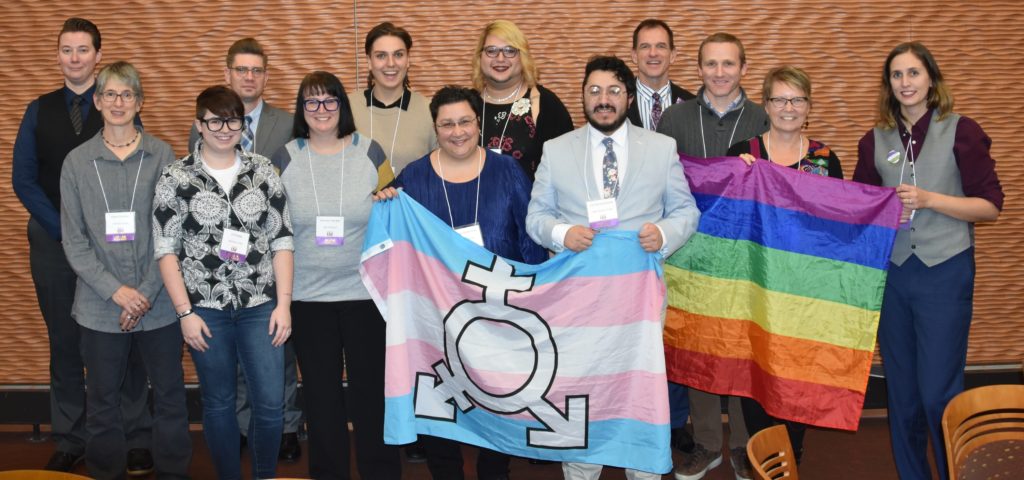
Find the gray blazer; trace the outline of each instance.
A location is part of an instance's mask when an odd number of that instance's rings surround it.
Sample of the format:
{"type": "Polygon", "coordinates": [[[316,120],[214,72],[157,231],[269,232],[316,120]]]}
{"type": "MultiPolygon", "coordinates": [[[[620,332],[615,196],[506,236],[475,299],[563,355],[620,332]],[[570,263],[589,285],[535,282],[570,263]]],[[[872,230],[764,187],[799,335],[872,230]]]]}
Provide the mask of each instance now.
{"type": "MultiPolygon", "coordinates": [[[[691,194],[672,138],[627,123],[627,134],[629,162],[617,201],[619,224],[615,229],[639,230],[642,225],[649,222],[658,225],[666,235],[663,250],[668,256],[682,246],[697,229],[700,213],[691,194]]],[[[588,183],[590,192],[601,192],[586,162],[587,125],[544,143],[542,159],[537,171],[526,219],[527,233],[537,242],[546,248],[557,251],[563,249],[553,241],[552,231],[558,224],[588,225],[586,205],[588,183]]]]}
{"type": "MultiPolygon", "coordinates": [[[[293,115],[285,111],[274,107],[265,101],[256,130],[255,147],[255,153],[270,158],[292,138],[293,122],[293,115]]],[[[189,136],[189,153],[194,152],[195,145],[199,138],[199,133],[193,122],[189,136]]]]}

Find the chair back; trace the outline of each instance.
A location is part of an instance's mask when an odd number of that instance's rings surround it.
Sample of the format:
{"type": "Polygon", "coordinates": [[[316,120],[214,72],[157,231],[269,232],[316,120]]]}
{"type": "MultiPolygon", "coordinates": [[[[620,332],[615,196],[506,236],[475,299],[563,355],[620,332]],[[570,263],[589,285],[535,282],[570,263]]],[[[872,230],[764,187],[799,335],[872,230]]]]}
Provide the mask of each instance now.
{"type": "Polygon", "coordinates": [[[994,477],[999,478],[999,474],[1004,471],[1008,473],[1004,478],[1016,478],[1024,469],[1024,385],[991,385],[964,391],[952,399],[945,409],[942,421],[949,475],[950,479],[989,478],[994,477]]]}
{"type": "Polygon", "coordinates": [[[795,480],[799,478],[793,449],[785,425],[777,425],[758,432],[749,439],[747,446],[747,454],[753,468],[760,480],[790,479],[795,480]]]}
{"type": "Polygon", "coordinates": [[[42,470],[13,470],[0,472],[0,480],[90,480],[90,477],[83,476],[75,474],[63,472],[42,470]]]}

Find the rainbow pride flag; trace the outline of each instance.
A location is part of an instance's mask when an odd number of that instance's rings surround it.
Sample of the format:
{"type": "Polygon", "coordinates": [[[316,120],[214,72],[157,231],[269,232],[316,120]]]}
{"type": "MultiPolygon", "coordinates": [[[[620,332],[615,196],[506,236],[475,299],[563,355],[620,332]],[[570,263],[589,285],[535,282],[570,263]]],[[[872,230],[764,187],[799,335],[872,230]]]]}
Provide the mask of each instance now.
{"type": "Polygon", "coordinates": [[[664,336],[668,379],[705,391],[754,398],[774,417],[825,427],[857,430],[874,349],[881,302],[891,252],[902,208],[894,190],[812,175],[759,160],[749,167],[737,158],[698,159],[681,155],[684,169],[702,214],[697,233],[665,263],[669,305],[664,336]]]}
{"type": "Polygon", "coordinates": [[[618,466],[660,474],[671,470],[670,433],[662,333],[665,293],[659,256],[641,250],[635,232],[615,231],[598,234],[592,247],[581,253],[564,252],[537,266],[502,259],[464,238],[405,194],[374,206],[366,238],[360,271],[364,282],[387,322],[384,441],[393,445],[415,441],[417,433],[444,437],[517,456],[618,466]]]}

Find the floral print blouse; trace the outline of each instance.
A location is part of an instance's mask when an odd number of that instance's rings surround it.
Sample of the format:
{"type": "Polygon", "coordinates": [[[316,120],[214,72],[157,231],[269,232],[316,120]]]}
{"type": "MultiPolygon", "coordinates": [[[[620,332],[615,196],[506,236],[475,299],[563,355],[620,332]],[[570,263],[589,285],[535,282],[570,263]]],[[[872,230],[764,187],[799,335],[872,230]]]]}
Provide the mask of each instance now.
{"type": "Polygon", "coordinates": [[[283,186],[269,159],[257,154],[239,152],[240,167],[229,193],[225,192],[220,185],[202,166],[200,146],[191,154],[170,164],[164,171],[157,184],[153,206],[153,228],[155,255],[157,259],[167,255],[177,255],[191,303],[195,306],[216,309],[254,307],[273,300],[276,296],[272,260],[273,252],[280,250],[293,250],[293,236],[283,186]],[[225,260],[220,257],[220,245],[225,227],[248,233],[248,252],[243,261],[225,260]]]}

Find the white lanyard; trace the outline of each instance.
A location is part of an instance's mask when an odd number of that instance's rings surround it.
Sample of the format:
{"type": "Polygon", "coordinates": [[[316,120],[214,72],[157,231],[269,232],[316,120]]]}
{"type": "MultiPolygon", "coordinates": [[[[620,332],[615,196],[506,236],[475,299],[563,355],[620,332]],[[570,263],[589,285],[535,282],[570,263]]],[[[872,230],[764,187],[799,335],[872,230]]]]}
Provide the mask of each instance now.
{"type": "Polygon", "coordinates": [[[904,146],[904,154],[905,160],[901,166],[899,183],[902,184],[906,165],[909,162],[911,166],[911,172],[912,182],[915,187],[917,186],[916,173],[916,156],[912,148],[913,138],[912,132],[908,132],[909,137],[907,142],[904,146]]]}
{"type": "MultiPolygon", "coordinates": [[[[516,98],[523,84],[521,81],[512,95],[513,101],[509,106],[509,112],[504,123],[497,147],[497,153],[501,153],[502,149],[503,141],[512,112],[511,113],[512,107],[518,99],[516,98]]],[[[483,101],[481,116],[486,123],[486,106],[487,102],[483,101]]],[[[484,141],[484,130],[482,127],[481,132],[480,146],[485,148],[484,141]]]]}
{"type": "MultiPolygon", "coordinates": [[[[438,168],[440,175],[443,190],[449,215],[450,224],[454,230],[456,228],[453,218],[443,170],[443,163],[441,157],[442,150],[438,148],[438,168]]],[[[483,151],[482,149],[478,151],[478,170],[477,181],[476,204],[474,216],[474,224],[478,224],[479,202],[483,156],[483,151]]]]}
{"type": "MultiPolygon", "coordinates": [[[[697,110],[700,126],[701,137],[702,141],[703,155],[704,158],[707,158],[705,138],[703,123],[703,117],[700,106],[698,104],[698,110],[697,110]]],[[[732,146],[735,133],[739,122],[745,109],[745,104],[741,109],[738,115],[728,142],[727,148],[732,146]]]]}
{"type": "MultiPolygon", "coordinates": [[[[397,135],[399,128],[402,109],[402,104],[404,101],[406,93],[403,87],[403,93],[398,106],[398,115],[396,120],[394,132],[389,154],[387,158],[390,162],[391,167],[394,175],[395,165],[395,160],[393,157],[393,153],[397,140],[397,135]]],[[[369,104],[370,130],[370,138],[375,139],[373,132],[373,89],[371,87],[369,104]]]]}
{"type": "MultiPolygon", "coordinates": [[[[140,158],[139,165],[131,198],[129,210],[130,212],[134,211],[134,201],[145,153],[142,147],[142,141],[140,141],[140,158]]],[[[99,182],[100,189],[104,200],[107,213],[110,213],[110,208],[108,199],[105,193],[105,189],[102,182],[102,178],[98,169],[98,165],[95,158],[93,161],[99,182]]]]}
{"type": "MultiPolygon", "coordinates": [[[[315,203],[317,211],[317,216],[319,217],[321,213],[316,186],[315,176],[313,169],[310,151],[312,148],[311,144],[307,144],[307,159],[309,166],[315,203]]],[[[346,147],[343,142],[341,153],[341,181],[339,187],[339,216],[343,215],[342,211],[343,199],[344,172],[345,154],[346,147]]]]}

